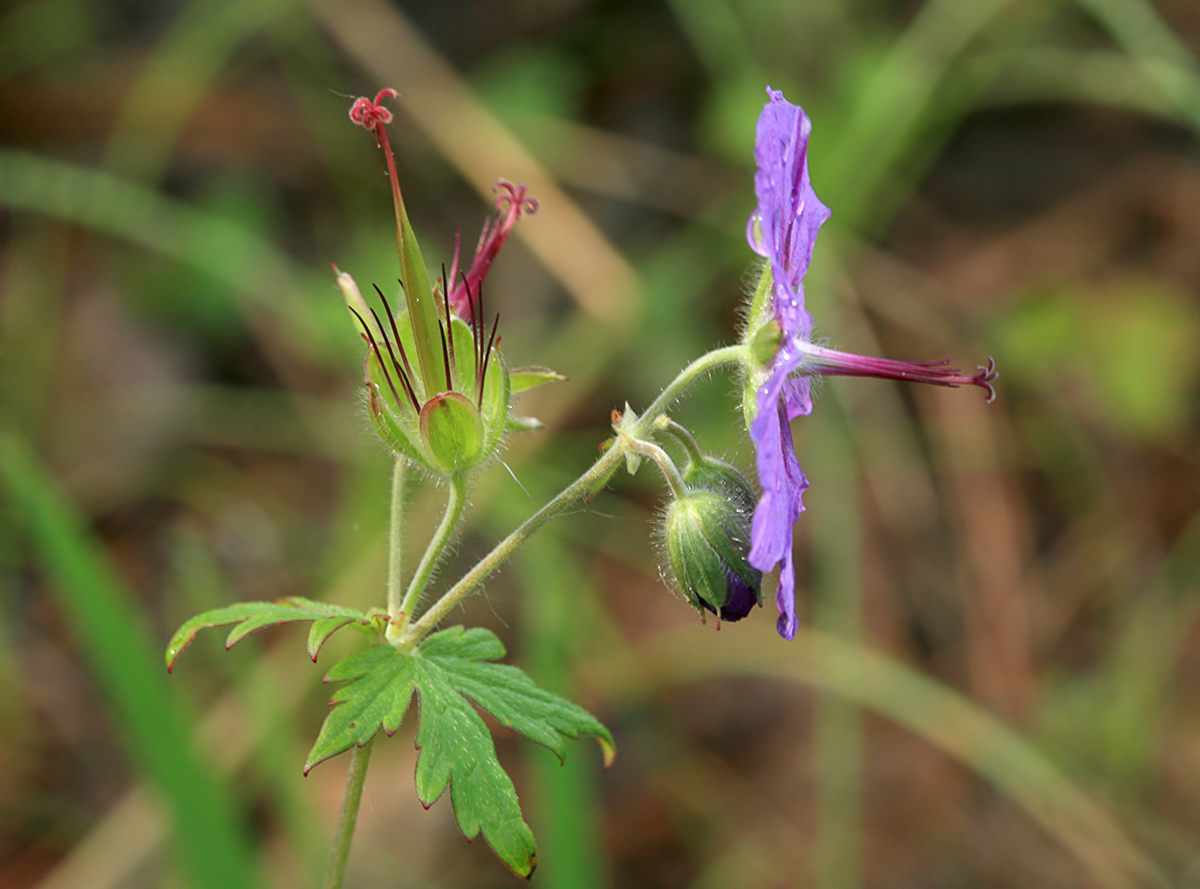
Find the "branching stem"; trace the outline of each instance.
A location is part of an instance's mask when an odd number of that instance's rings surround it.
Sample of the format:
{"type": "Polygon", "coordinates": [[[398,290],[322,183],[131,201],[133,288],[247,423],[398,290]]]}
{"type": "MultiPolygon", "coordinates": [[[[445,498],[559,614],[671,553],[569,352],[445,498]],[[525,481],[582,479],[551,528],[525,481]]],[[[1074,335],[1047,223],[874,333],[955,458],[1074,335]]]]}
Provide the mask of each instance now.
{"type": "MultiPolygon", "coordinates": [[[[437,564],[459,524],[467,504],[467,475],[459,471],[450,477],[448,498],[444,515],[419,563],[399,609],[400,627],[404,626],[418,603],[437,564]]],[[[389,631],[389,641],[393,641],[393,633],[389,631]]]]}
{"type": "Polygon", "coordinates": [[[402,566],[402,543],[405,463],[404,458],[397,457],[393,471],[390,516],[387,591],[387,612],[390,619],[395,619],[401,611],[400,606],[402,566]]]}
{"type": "MultiPolygon", "coordinates": [[[[619,436],[610,448],[583,474],[510,534],[423,614],[395,644],[403,648],[412,648],[426,635],[455,607],[494,571],[526,540],[549,520],[563,513],[575,503],[604,483],[625,457],[627,446],[619,436]]],[[[634,423],[629,434],[636,438],[646,438],[651,434],[655,420],[696,380],[717,367],[742,362],[745,347],[738,345],[715,350],[700,357],[681,372],[634,423]]]]}

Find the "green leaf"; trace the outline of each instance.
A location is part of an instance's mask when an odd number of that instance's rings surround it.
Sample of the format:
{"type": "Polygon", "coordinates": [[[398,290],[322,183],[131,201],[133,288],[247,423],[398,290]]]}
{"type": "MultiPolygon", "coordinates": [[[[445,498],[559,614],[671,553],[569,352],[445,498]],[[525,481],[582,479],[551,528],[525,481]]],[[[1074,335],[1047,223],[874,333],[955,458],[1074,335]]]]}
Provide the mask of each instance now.
{"type": "Polygon", "coordinates": [[[419,649],[425,658],[438,664],[450,677],[457,690],[506,726],[551,749],[561,760],[565,754],[565,741],[586,734],[595,736],[600,745],[606,769],[615,758],[615,745],[608,729],[584,709],[537,686],[529,676],[517,667],[487,662],[502,658],[505,653],[503,645],[494,634],[481,628],[468,630],[456,626],[432,636],[419,649]]]}
{"type": "Polygon", "coordinates": [[[343,752],[356,744],[361,747],[374,736],[381,726],[388,735],[394,734],[399,727],[408,708],[417,677],[417,659],[387,644],[378,644],[347,658],[335,665],[326,676],[325,682],[350,682],[334,693],[330,701],[332,709],[326,719],[304,766],[305,774],[321,762],[343,752]]]}
{"type": "Polygon", "coordinates": [[[529,877],[537,864],[536,843],[532,831],[524,820],[513,783],[497,759],[494,741],[481,716],[453,685],[449,674],[430,663],[422,663],[420,686],[420,711],[417,744],[420,749],[416,770],[416,787],[419,800],[428,808],[450,787],[451,803],[459,828],[467,839],[472,839],[481,832],[498,857],[518,876],[529,877]]]}
{"type": "Polygon", "coordinates": [[[242,603],[202,613],[185,622],[171,639],[166,652],[167,669],[171,672],[179,655],[192,642],[199,630],[234,624],[225,642],[227,650],[250,634],[268,627],[292,622],[315,621],[308,639],[308,653],[315,663],[325,641],[340,628],[354,622],[366,627],[378,627],[386,618],[382,615],[368,615],[356,610],[298,597],[292,597],[274,602],[254,602],[242,603]]]}
{"type": "Polygon", "coordinates": [[[533,366],[515,369],[511,371],[511,394],[516,394],[552,382],[563,382],[569,379],[565,376],[545,367],[533,366]]]}
{"type": "Polygon", "coordinates": [[[615,749],[611,733],[587,711],[537,686],[524,672],[513,666],[491,663],[505,654],[504,646],[490,630],[453,627],[430,636],[411,655],[381,643],[333,666],[325,681],[348,681],[331,699],[333,706],[306,763],[305,772],[321,761],[370,740],[381,726],[390,736],[399,728],[415,690],[419,696],[418,758],[415,781],[419,799],[428,808],[449,788],[457,824],[469,840],[481,833],[502,861],[519,876],[529,876],[536,865],[536,843],[523,817],[513,784],[497,759],[494,741],[476,706],[494,716],[501,723],[546,746],[562,758],[566,740],[590,733],[601,745],[606,767],[611,763],[615,749]]]}

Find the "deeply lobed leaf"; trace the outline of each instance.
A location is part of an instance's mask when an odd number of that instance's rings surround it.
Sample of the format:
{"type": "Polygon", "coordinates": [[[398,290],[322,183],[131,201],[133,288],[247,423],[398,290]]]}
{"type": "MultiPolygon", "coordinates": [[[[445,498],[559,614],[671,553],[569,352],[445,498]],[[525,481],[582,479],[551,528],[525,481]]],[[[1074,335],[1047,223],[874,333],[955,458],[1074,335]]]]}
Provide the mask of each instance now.
{"type": "Polygon", "coordinates": [[[315,663],[321,647],[335,631],[353,622],[366,627],[378,627],[385,618],[351,609],[298,597],[291,597],[274,602],[247,602],[205,612],[190,619],[182,625],[169,642],[165,655],[168,672],[172,670],[180,654],[191,643],[200,629],[234,625],[226,640],[227,650],[250,634],[268,627],[293,622],[314,621],[308,640],[308,653],[315,663]]]}
{"type": "Polygon", "coordinates": [[[494,716],[498,721],[563,756],[567,739],[590,733],[600,742],[607,768],[615,751],[611,733],[587,711],[537,686],[524,672],[513,666],[491,663],[505,654],[504,646],[490,630],[455,627],[431,635],[411,655],[383,643],[341,661],[331,669],[325,680],[348,682],[331,697],[332,709],[307,760],[305,771],[354,745],[363,746],[381,727],[390,735],[398,729],[416,690],[419,696],[418,757],[416,776],[417,793],[423,804],[430,807],[449,788],[456,821],[468,840],[481,833],[502,861],[520,876],[530,876],[536,864],[536,845],[531,831],[522,816],[514,786],[497,759],[494,741],[476,706],[494,716]]]}

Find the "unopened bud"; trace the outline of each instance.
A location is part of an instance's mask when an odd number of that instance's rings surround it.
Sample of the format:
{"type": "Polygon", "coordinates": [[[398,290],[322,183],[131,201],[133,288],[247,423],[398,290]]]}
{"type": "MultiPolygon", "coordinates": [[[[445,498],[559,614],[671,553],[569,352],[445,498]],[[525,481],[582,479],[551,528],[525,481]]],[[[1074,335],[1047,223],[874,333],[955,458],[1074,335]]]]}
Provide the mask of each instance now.
{"type": "Polygon", "coordinates": [[[678,586],[694,606],[714,613],[722,620],[733,622],[745,617],[755,604],[761,604],[761,572],[749,565],[750,529],[748,516],[723,494],[709,490],[694,490],[675,500],[668,508],[664,522],[664,535],[668,560],[678,586]]]}

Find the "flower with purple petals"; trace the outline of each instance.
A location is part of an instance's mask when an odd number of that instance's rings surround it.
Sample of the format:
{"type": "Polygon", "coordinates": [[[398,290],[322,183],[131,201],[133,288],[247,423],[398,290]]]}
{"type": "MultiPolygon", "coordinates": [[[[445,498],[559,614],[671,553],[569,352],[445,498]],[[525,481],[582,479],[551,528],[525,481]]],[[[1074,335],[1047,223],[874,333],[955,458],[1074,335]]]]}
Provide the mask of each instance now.
{"type": "Polygon", "coordinates": [[[798,625],[794,601],[795,579],[792,557],[792,529],[804,509],[802,497],[809,484],[795,454],[789,421],[812,411],[809,378],[814,375],[870,376],[929,383],[942,386],[977,385],[986,390],[989,402],[995,396],[991,383],[997,375],[992,361],[973,376],[963,375],[946,361],[927,363],[868,358],[814,345],[811,341],[813,322],[804,302],[803,280],[811,260],[819,227],[830,217],[830,210],[815,196],[808,173],[807,150],[812,122],[801,108],[788,102],[781,92],[767,89],[769,99],[757,122],[755,188],[758,205],[748,222],[747,236],[752,249],[766,260],[762,281],[752,307],[745,338],[754,365],[748,369],[746,409],[762,493],[752,518],[750,564],[765,572],[781,566],[776,604],[780,612],[777,629],[784,638],[793,639],[798,625]]]}

